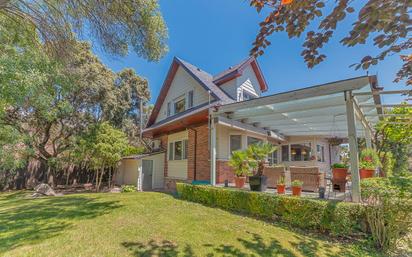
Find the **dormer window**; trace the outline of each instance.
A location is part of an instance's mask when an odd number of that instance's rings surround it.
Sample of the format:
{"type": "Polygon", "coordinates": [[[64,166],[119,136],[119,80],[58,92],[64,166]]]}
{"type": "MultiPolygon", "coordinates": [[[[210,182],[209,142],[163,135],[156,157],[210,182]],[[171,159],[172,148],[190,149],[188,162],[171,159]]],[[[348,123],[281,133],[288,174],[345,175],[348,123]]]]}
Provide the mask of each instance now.
{"type": "Polygon", "coordinates": [[[184,96],[182,96],[180,97],[176,99],[175,98],[174,105],[174,114],[177,114],[182,112],[186,110],[186,100],[184,96]]]}

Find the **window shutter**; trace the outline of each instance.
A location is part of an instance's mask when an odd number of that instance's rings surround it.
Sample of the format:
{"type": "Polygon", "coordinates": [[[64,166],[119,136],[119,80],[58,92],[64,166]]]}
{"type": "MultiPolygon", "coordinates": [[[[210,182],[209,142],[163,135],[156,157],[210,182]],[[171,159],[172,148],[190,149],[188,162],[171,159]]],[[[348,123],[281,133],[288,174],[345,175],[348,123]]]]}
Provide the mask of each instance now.
{"type": "Polygon", "coordinates": [[[171,114],[171,102],[168,102],[167,105],[167,116],[170,116],[171,114]]]}
{"type": "Polygon", "coordinates": [[[173,143],[169,143],[169,160],[173,160],[173,149],[174,151],[173,143]]]}
{"type": "Polygon", "coordinates": [[[192,90],[188,92],[187,99],[187,108],[189,109],[193,107],[193,101],[194,91],[192,90]]]}

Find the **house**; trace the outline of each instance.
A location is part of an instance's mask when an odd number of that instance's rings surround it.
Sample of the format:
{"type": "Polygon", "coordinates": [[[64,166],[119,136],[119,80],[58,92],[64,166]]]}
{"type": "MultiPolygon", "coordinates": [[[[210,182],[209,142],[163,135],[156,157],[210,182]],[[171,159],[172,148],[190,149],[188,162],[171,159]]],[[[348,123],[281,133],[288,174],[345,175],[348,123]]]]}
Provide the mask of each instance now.
{"type": "MultiPolygon", "coordinates": [[[[345,108],[344,90],[377,90],[372,82],[373,77],[365,76],[304,89],[270,96],[261,96],[269,89],[256,58],[250,57],[238,64],[216,75],[212,75],[193,65],[179,58],[174,58],[162,87],[147,125],[143,132],[143,136],[154,140],[154,145],[158,152],[151,155],[153,164],[145,164],[149,171],[145,171],[144,165],[133,164],[143,168],[143,175],[147,172],[153,187],[159,187],[161,181],[166,189],[174,189],[176,181],[211,181],[217,183],[232,182],[234,175],[227,163],[233,150],[245,149],[249,145],[260,141],[269,142],[278,146],[278,150],[268,157],[269,164],[283,164],[287,166],[318,166],[324,172],[329,172],[331,164],[339,159],[337,147],[331,143],[331,138],[346,138],[348,134],[342,134],[342,122],[346,122],[346,117],[340,116],[339,108],[345,108]],[[298,105],[297,96],[306,96],[310,97],[319,95],[319,100],[308,98],[298,105]],[[279,109],[268,104],[268,99],[273,99],[274,103],[281,102],[279,109]],[[288,117],[290,109],[294,109],[299,118],[288,117]],[[314,130],[308,125],[313,120],[320,122],[314,130]],[[310,106],[321,112],[315,115],[309,111],[310,106]],[[332,119],[328,114],[336,112],[332,119]],[[264,116],[274,113],[278,116],[264,116]],[[328,120],[319,120],[327,116],[328,120]],[[152,175],[156,174],[157,179],[152,175]]],[[[362,101],[378,103],[376,96],[367,96],[362,101]]],[[[377,114],[377,108],[368,109],[369,113],[377,114]]],[[[134,159],[144,161],[147,156],[134,159]]],[[[370,135],[370,130],[363,134],[370,135]]]]}

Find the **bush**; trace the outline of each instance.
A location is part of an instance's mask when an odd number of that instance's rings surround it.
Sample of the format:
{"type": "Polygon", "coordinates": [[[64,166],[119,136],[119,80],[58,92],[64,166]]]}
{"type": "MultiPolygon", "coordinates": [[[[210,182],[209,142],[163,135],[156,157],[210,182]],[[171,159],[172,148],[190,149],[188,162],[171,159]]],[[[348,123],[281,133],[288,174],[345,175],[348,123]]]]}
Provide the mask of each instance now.
{"type": "Polygon", "coordinates": [[[369,227],[371,231],[372,237],[377,247],[384,251],[388,251],[396,249],[397,244],[403,239],[409,240],[408,233],[412,232],[412,210],[411,187],[412,179],[407,177],[396,177],[392,178],[375,178],[365,179],[361,181],[362,193],[362,198],[365,203],[365,211],[369,227]]]}
{"type": "Polygon", "coordinates": [[[136,192],[137,190],[136,186],[132,185],[122,185],[121,188],[121,192],[124,193],[132,192],[136,192]]]}
{"type": "Polygon", "coordinates": [[[219,188],[208,186],[198,186],[182,183],[177,183],[177,191],[180,198],[186,200],[200,203],[205,205],[242,213],[265,219],[281,221],[300,228],[317,230],[339,236],[349,236],[359,234],[363,225],[366,221],[363,208],[360,204],[302,198],[264,193],[246,191],[224,188],[219,188]]]}

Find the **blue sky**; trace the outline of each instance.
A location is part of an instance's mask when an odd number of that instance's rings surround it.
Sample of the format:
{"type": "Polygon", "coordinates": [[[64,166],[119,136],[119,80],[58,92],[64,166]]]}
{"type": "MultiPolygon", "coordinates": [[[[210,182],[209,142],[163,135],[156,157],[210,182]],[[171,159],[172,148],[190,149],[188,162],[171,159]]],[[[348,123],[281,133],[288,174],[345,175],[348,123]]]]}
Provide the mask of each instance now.
{"type": "MultiPolygon", "coordinates": [[[[100,52],[96,52],[105,64],[115,71],[128,67],[134,68],[138,74],[148,79],[152,94],[152,103],[154,103],[161,87],[173,57],[177,56],[193,64],[210,73],[215,74],[239,62],[247,57],[253,41],[258,31],[258,23],[264,18],[264,14],[259,14],[249,6],[248,0],[172,0],[160,0],[161,10],[167,24],[169,32],[169,52],[163,59],[156,63],[146,61],[133,54],[123,58],[113,58],[100,52]]],[[[351,23],[349,19],[337,29],[343,30],[321,51],[328,56],[325,62],[312,69],[308,69],[300,55],[303,39],[289,39],[285,33],[274,34],[269,38],[272,44],[258,60],[269,86],[267,94],[271,94],[357,76],[365,75],[367,71],[361,70],[356,71],[348,66],[358,61],[365,55],[373,55],[379,52],[371,43],[353,48],[348,48],[340,45],[339,41],[350,27],[351,23]]],[[[389,90],[406,89],[403,83],[396,84],[392,82],[396,72],[401,67],[401,62],[398,56],[391,56],[381,63],[369,70],[369,74],[374,74],[378,75],[379,84],[389,90]]],[[[405,98],[400,96],[385,96],[384,103],[394,103],[405,98]]]]}

